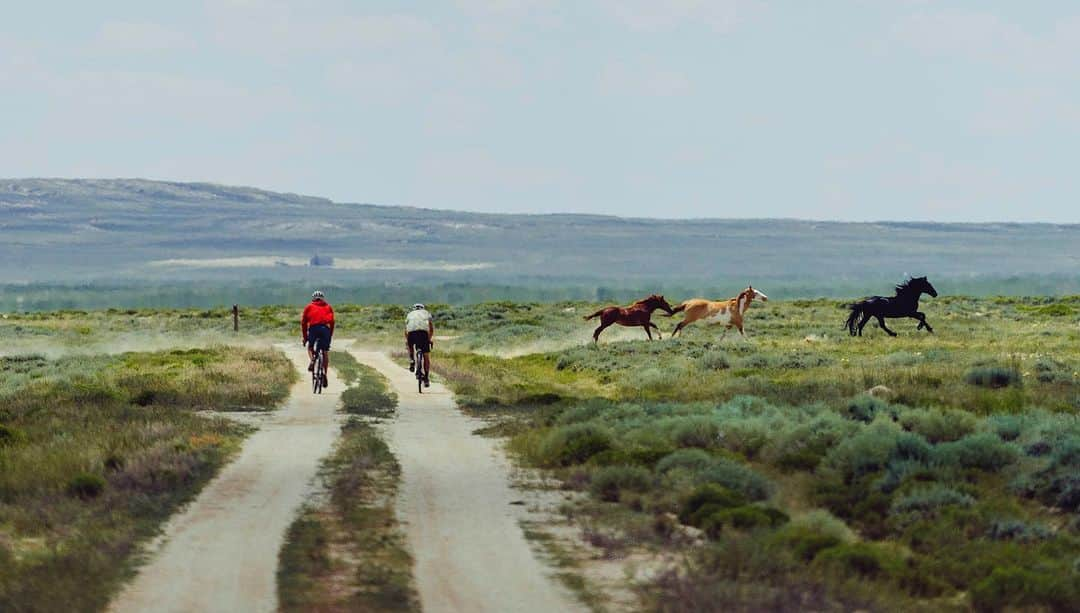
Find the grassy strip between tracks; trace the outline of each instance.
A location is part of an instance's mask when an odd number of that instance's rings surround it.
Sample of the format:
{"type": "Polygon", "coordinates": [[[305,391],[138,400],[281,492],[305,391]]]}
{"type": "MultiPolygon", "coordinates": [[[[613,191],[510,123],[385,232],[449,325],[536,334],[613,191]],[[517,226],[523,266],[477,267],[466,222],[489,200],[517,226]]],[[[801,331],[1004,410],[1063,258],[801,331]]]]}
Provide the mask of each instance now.
{"type": "Polygon", "coordinates": [[[332,365],[350,385],[342,394],[342,409],[349,415],[333,452],[323,463],[320,474],[321,490],[302,510],[290,528],[280,555],[278,582],[279,600],[283,611],[418,611],[419,603],[412,577],[412,561],[394,511],[394,503],[400,474],[400,467],[374,424],[375,419],[393,416],[398,399],[387,387],[385,379],[371,368],[357,363],[349,354],[339,351],[334,354],[332,365]]]}

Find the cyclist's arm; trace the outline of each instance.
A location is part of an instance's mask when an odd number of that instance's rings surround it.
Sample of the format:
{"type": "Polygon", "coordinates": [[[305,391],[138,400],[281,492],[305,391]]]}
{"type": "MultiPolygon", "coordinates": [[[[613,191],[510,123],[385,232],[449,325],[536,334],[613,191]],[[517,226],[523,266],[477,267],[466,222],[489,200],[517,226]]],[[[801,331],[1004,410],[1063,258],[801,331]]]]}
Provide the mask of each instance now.
{"type": "Polygon", "coordinates": [[[308,333],[308,308],[305,308],[302,314],[301,321],[301,329],[302,337],[305,342],[307,341],[308,333]]]}
{"type": "Polygon", "coordinates": [[[333,335],[335,327],[335,320],[332,307],[331,308],[328,304],[328,309],[330,310],[331,318],[329,325],[331,336],[333,335]]]}
{"type": "Polygon", "coordinates": [[[429,319],[428,331],[429,333],[429,342],[433,344],[434,338],[434,333],[433,320],[429,319]]]}

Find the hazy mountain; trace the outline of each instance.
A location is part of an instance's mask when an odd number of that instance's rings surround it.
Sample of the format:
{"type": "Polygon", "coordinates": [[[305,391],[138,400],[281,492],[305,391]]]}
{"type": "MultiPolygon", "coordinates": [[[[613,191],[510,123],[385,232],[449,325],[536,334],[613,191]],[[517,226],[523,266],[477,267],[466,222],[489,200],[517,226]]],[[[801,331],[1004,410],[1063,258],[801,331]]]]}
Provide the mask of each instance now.
{"type": "Polygon", "coordinates": [[[897,278],[906,273],[951,277],[985,274],[1075,274],[1080,262],[1080,225],[1022,224],[850,223],[785,220],[658,220],[579,215],[498,215],[332,202],[328,199],[209,184],[126,180],[0,179],[0,282],[167,279],[290,279],[313,273],[307,263],[314,254],[333,259],[333,267],[319,267],[318,274],[344,280],[373,281],[427,278],[473,282],[588,282],[631,283],[653,280],[703,282],[725,279],[822,281],[870,277],[897,278]]]}

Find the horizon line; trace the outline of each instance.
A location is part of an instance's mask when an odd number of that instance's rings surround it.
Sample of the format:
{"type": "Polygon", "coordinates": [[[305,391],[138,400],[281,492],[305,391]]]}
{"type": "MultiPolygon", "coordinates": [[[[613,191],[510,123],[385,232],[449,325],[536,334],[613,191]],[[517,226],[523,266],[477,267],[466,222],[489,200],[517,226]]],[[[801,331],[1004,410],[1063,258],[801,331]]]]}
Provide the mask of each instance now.
{"type": "Polygon", "coordinates": [[[138,177],[0,177],[0,182],[17,181],[46,181],[93,182],[126,181],[193,186],[201,185],[235,189],[244,189],[279,195],[322,200],[339,205],[407,209],[419,211],[433,211],[479,215],[526,217],[588,217],[632,221],[656,221],[682,223],[709,221],[780,221],[805,223],[858,224],[872,225],[881,224],[911,225],[924,224],[967,226],[984,225],[1042,225],[1064,227],[1080,226],[1080,220],[1067,222],[1038,220],[1012,221],[1000,220],[962,221],[941,221],[930,219],[893,220],[887,219],[865,220],[788,217],[668,217],[623,216],[606,213],[564,212],[496,212],[468,209],[398,204],[385,204],[336,200],[323,196],[317,196],[291,191],[279,191],[249,185],[208,181],[187,181],[138,177]]]}

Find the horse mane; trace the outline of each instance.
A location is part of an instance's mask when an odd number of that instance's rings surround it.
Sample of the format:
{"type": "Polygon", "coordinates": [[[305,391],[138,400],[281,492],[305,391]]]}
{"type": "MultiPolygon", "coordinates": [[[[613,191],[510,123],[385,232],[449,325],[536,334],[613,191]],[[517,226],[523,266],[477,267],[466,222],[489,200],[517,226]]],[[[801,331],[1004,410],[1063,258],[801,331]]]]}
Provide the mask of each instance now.
{"type": "Polygon", "coordinates": [[[909,278],[900,284],[895,285],[894,287],[896,295],[899,296],[904,294],[913,291],[912,284],[916,279],[913,277],[909,278]]]}
{"type": "Polygon", "coordinates": [[[646,304],[651,301],[659,298],[660,297],[654,294],[644,298],[636,301],[630,306],[646,304]]]}
{"type": "Polygon", "coordinates": [[[753,299],[753,294],[752,289],[748,288],[741,291],[736,298],[736,311],[742,314],[744,306],[748,306],[753,299]]]}

